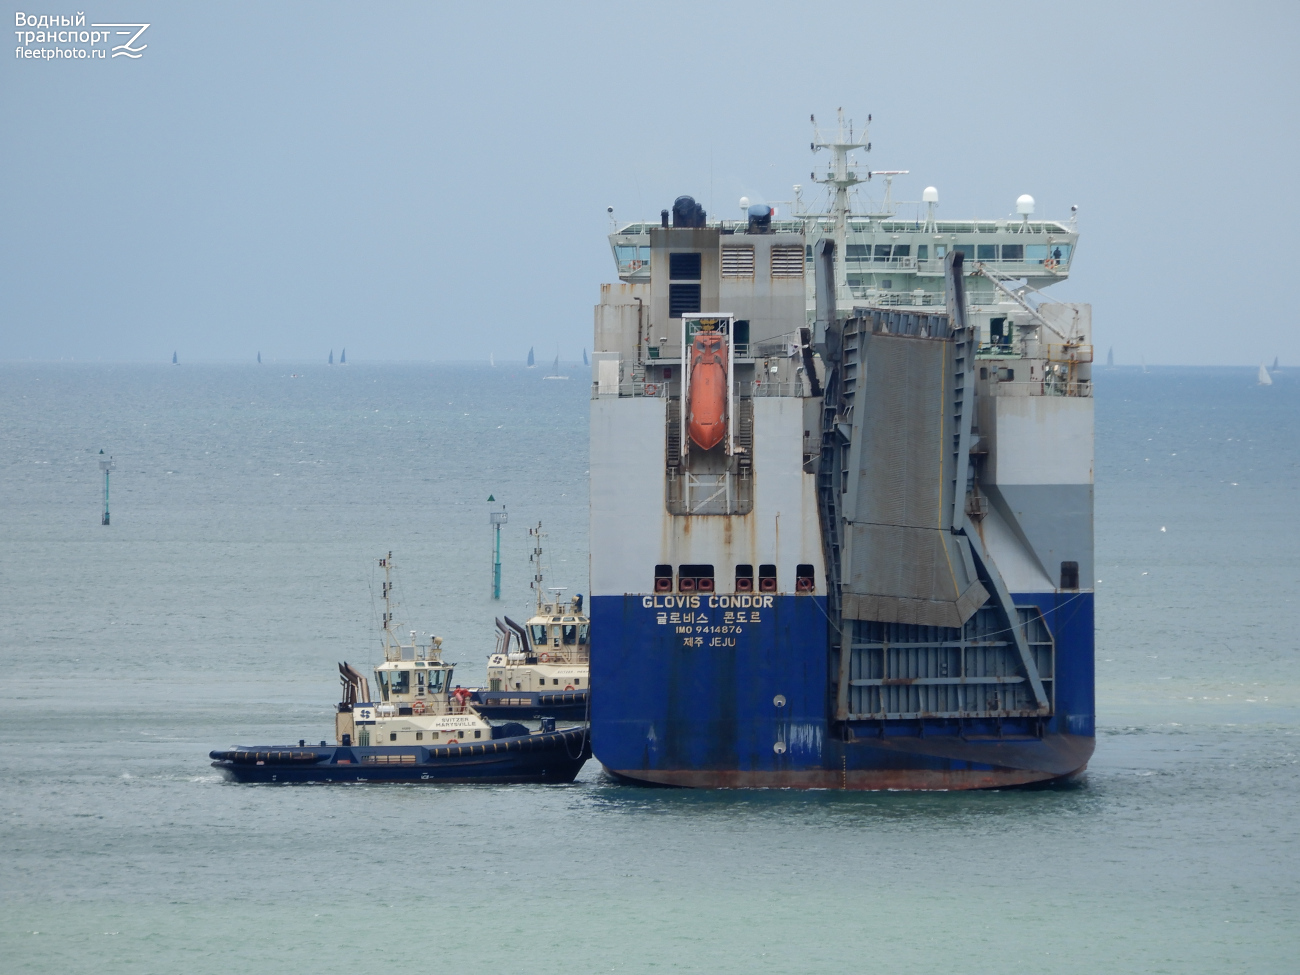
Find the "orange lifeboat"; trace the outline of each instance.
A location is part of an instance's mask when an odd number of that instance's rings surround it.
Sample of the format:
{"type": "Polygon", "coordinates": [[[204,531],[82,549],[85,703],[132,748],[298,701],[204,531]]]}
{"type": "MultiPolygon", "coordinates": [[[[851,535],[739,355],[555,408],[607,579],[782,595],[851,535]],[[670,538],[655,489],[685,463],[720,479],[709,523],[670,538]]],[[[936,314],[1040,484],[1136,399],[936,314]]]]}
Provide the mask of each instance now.
{"type": "Polygon", "coordinates": [[[726,431],[727,371],[725,337],[717,333],[700,333],[695,336],[692,346],[689,398],[689,436],[701,449],[708,450],[720,443],[726,431]]]}

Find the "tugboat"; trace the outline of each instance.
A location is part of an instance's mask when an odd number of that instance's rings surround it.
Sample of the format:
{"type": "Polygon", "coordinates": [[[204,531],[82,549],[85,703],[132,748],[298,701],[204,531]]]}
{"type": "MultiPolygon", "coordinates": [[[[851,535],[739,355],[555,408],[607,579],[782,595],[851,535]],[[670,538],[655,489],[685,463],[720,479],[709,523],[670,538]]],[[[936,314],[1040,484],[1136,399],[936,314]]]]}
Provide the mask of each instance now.
{"type": "Polygon", "coordinates": [[[487,666],[488,687],[472,689],[470,699],[476,710],[486,716],[499,719],[586,721],[589,707],[590,621],[584,610],[582,594],[563,599],[564,588],[543,589],[541,523],[528,531],[535,541],[530,559],[536,568],[531,586],[536,592],[536,613],[522,626],[507,616],[496,620],[497,644],[487,666]]]}
{"type": "Polygon", "coordinates": [[[385,571],[383,644],[385,660],[374,669],[380,700],[373,700],[368,679],[346,662],[338,664],[344,693],[336,714],[336,745],[309,746],[303,738],[293,745],[243,746],[209,753],[214,765],[240,782],[327,782],[570,783],[592,753],[586,726],[557,729],[554,717],[545,717],[538,732],[518,723],[490,724],[470,701],[471,691],[451,685],[455,663],[443,660],[441,638],[435,636],[421,644],[412,630],[407,645],[395,637],[391,578],[392,554],[378,562],[385,571]]]}

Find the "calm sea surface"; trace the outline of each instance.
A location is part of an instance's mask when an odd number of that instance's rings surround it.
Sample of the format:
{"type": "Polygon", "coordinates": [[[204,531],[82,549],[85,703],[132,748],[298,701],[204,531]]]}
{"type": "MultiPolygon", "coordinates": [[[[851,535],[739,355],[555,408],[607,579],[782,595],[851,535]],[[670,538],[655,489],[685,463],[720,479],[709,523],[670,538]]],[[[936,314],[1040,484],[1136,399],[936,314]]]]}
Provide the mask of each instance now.
{"type": "Polygon", "coordinates": [[[7,364],[0,375],[0,971],[64,973],[349,973],[376,971],[576,972],[1168,973],[1295,972],[1300,947],[1300,369],[1257,388],[1254,369],[1100,370],[1097,384],[1098,750],[1084,785],[1052,790],[935,795],[654,791],[610,784],[593,761],[571,787],[249,787],[224,783],[207,762],[211,747],[331,738],[338,660],[369,666],[377,657],[374,559],[392,549],[399,568],[400,620],[443,637],[462,684],[481,681],[495,614],[528,612],[527,524],[543,522],[549,584],[586,592],[587,383],[580,365],[561,383],[516,366],[135,366],[7,364]],[[502,603],[490,601],[489,493],[508,505],[502,603]],[[115,455],[111,527],[100,526],[99,449],[115,455]]]}

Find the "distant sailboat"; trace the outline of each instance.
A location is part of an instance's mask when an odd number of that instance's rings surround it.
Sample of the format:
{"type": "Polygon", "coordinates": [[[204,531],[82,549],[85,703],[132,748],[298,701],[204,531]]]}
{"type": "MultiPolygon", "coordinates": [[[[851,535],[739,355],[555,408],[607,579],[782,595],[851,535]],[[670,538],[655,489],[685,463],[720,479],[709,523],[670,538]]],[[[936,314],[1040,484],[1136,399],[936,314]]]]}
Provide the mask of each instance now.
{"type": "Polygon", "coordinates": [[[1149,373],[1145,362],[1144,356],[1140,357],[1142,372],[1145,374],[1149,373]]]}
{"type": "Polygon", "coordinates": [[[1270,371],[1275,372],[1279,370],[1279,359],[1276,355],[1270,371]]]}
{"type": "Polygon", "coordinates": [[[1257,385],[1264,386],[1272,385],[1273,381],[1265,364],[1261,364],[1259,368],[1257,385]]]}
{"type": "Polygon", "coordinates": [[[331,348],[329,355],[328,364],[334,364],[334,359],[332,350],[331,348]]]}
{"type": "Polygon", "coordinates": [[[257,354],[257,360],[258,364],[261,364],[262,360],[261,358],[260,351],[257,354]]]}
{"type": "Polygon", "coordinates": [[[584,347],[583,354],[583,362],[584,366],[590,365],[586,349],[584,347]]]}
{"type": "Polygon", "coordinates": [[[531,346],[527,358],[527,367],[531,368],[535,367],[535,361],[534,350],[531,346]]]}
{"type": "Polygon", "coordinates": [[[489,364],[492,368],[495,366],[494,358],[494,354],[490,352],[489,359],[489,364]]]}
{"type": "Polygon", "coordinates": [[[346,364],[346,348],[343,348],[341,354],[340,360],[340,364],[346,364]]]}
{"type": "Polygon", "coordinates": [[[569,376],[559,374],[559,356],[558,351],[554,361],[552,374],[545,376],[544,379],[549,380],[569,380],[569,376]]]}
{"type": "Polygon", "coordinates": [[[176,364],[178,363],[177,354],[174,350],[172,361],[172,364],[176,364]]]}
{"type": "Polygon", "coordinates": [[[1109,347],[1108,352],[1107,360],[1106,364],[1108,368],[1112,368],[1114,365],[1114,360],[1113,347],[1109,347]]]}

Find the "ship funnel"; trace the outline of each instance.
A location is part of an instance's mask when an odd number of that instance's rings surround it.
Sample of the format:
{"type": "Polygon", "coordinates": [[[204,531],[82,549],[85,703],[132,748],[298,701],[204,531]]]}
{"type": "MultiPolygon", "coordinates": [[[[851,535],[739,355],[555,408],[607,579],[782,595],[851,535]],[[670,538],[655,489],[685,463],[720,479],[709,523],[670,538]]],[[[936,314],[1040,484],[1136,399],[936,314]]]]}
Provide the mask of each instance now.
{"type": "Polygon", "coordinates": [[[672,209],[672,218],[673,226],[677,228],[703,228],[706,224],[706,211],[693,197],[686,195],[678,197],[674,202],[672,209]]]}

